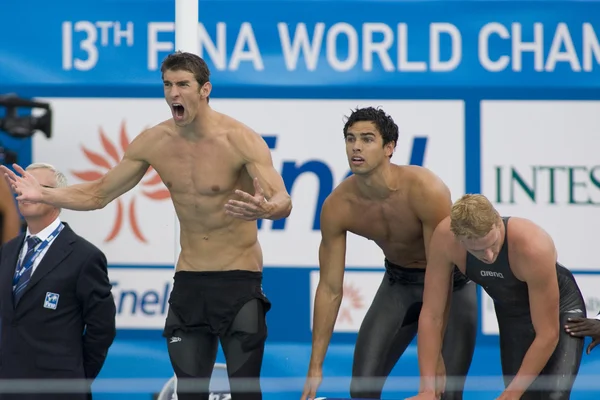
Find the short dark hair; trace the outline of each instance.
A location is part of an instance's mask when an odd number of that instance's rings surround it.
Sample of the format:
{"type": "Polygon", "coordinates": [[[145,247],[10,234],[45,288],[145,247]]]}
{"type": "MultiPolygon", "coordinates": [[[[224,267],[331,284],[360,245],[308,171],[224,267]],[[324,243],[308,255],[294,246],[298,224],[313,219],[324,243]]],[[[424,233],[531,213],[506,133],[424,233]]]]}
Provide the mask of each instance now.
{"type": "Polygon", "coordinates": [[[205,61],[200,57],[194,54],[186,52],[178,51],[167,56],[163,61],[161,67],[161,72],[164,79],[164,74],[167,70],[178,71],[186,71],[192,73],[200,86],[201,86],[210,81],[210,71],[205,61]]]}
{"type": "Polygon", "coordinates": [[[350,116],[347,116],[343,132],[344,134],[344,138],[346,138],[348,129],[353,125],[358,122],[364,121],[373,122],[380,133],[382,137],[384,146],[393,141],[395,149],[398,139],[398,127],[391,116],[387,114],[381,109],[372,107],[367,107],[365,108],[357,108],[351,112],[350,116]]]}

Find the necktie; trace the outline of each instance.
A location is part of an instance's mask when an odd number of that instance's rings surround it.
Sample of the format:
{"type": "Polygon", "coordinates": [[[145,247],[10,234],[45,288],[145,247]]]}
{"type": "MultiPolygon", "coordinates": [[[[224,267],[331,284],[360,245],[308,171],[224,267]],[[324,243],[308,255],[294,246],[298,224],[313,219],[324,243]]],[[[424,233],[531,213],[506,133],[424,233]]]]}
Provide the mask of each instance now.
{"type": "MultiPolygon", "coordinates": [[[[31,267],[20,276],[13,290],[14,304],[16,305],[20,299],[31,277],[33,267],[32,269],[31,267]]],[[[38,237],[34,236],[29,236],[26,241],[27,247],[27,251],[20,266],[23,268],[30,262],[35,250],[35,248],[41,241],[38,237]]]]}

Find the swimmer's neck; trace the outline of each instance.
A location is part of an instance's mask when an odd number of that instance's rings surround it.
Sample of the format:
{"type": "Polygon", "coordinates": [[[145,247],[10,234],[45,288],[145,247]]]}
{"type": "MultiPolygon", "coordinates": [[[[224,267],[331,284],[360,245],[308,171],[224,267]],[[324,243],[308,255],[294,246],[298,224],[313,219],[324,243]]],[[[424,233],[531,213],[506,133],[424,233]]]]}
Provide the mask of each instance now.
{"type": "Polygon", "coordinates": [[[203,105],[198,108],[197,113],[193,121],[187,126],[179,128],[179,133],[183,136],[190,139],[203,139],[214,134],[214,130],[215,122],[218,117],[219,113],[213,110],[207,105],[203,105]]]}
{"type": "Polygon", "coordinates": [[[356,180],[360,193],[365,197],[371,199],[383,199],[389,197],[394,192],[398,190],[396,181],[393,172],[391,163],[388,163],[381,166],[370,174],[366,175],[356,175],[356,180]]]}

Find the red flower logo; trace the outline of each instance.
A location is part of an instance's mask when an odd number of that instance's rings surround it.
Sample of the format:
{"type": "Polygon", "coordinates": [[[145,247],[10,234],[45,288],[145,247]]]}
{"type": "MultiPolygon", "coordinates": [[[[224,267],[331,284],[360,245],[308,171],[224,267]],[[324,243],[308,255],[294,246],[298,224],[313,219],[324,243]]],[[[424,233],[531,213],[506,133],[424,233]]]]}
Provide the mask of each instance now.
{"type": "Polygon", "coordinates": [[[339,315],[337,321],[340,322],[347,322],[352,324],[353,320],[352,315],[352,310],[360,309],[364,306],[362,297],[360,291],[360,289],[351,283],[345,283],[343,287],[343,293],[344,293],[339,315]]]}
{"type": "MultiPolygon", "coordinates": [[[[101,170],[71,171],[72,174],[83,181],[94,181],[100,179],[109,170],[119,163],[123,156],[130,142],[127,133],[124,120],[120,132],[120,151],[107,137],[101,126],[99,129],[99,134],[102,146],[105,154],[104,155],[91,151],[82,145],[81,148],[87,159],[101,170]]],[[[160,176],[150,167],[142,179],[149,177],[140,183],[145,189],[141,191],[142,195],[152,200],[164,200],[170,198],[170,193],[162,183],[160,176]]],[[[134,235],[140,242],[147,243],[147,240],[140,230],[136,213],[136,198],[134,195],[131,200],[128,207],[128,215],[131,228],[134,235]]],[[[117,198],[117,215],[112,229],[104,241],[109,242],[115,239],[121,231],[125,217],[124,214],[124,200],[117,198]]]]}

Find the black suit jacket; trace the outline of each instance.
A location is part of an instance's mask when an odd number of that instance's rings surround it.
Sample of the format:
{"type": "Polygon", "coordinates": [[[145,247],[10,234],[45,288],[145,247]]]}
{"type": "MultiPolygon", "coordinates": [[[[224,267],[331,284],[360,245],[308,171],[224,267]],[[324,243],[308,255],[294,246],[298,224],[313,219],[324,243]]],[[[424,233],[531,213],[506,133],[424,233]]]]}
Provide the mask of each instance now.
{"type": "MultiPolygon", "coordinates": [[[[12,281],[19,254],[24,242],[24,234],[3,245],[0,250],[0,379],[94,379],[100,371],[116,334],[115,320],[116,309],[107,272],[107,261],[105,256],[98,248],[73,232],[69,226],[63,222],[65,227],[50,246],[35,270],[18,304],[13,304],[12,281]],[[58,294],[58,301],[55,310],[45,304],[47,294],[58,294]]],[[[88,393],[79,395],[28,395],[27,399],[88,399],[92,396],[88,393]]],[[[10,395],[0,395],[1,400],[10,399],[10,395]]],[[[83,385],[81,390],[89,391],[89,385],[83,385]]]]}

